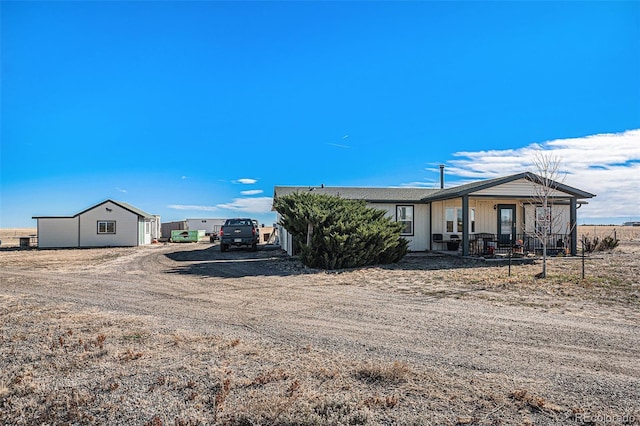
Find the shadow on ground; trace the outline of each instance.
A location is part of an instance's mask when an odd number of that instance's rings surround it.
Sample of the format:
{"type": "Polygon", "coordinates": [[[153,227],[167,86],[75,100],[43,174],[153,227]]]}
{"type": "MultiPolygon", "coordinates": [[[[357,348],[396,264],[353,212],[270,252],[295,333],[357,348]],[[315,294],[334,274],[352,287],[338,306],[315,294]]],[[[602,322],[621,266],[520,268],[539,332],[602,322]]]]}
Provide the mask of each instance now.
{"type": "Polygon", "coordinates": [[[174,261],[182,263],[167,272],[171,273],[224,278],[238,278],[254,276],[290,276],[304,274],[315,273],[313,269],[305,268],[296,258],[290,257],[277,246],[264,245],[258,247],[258,251],[254,252],[244,248],[232,248],[225,252],[220,251],[219,244],[199,250],[178,251],[165,254],[174,261]]]}
{"type": "MultiPolygon", "coordinates": [[[[297,258],[288,256],[279,246],[260,246],[256,253],[243,248],[233,248],[226,252],[221,252],[217,244],[204,249],[192,250],[180,250],[165,254],[168,258],[180,263],[168,273],[226,278],[239,278],[253,276],[289,276],[318,273],[326,271],[304,267],[297,258]]],[[[401,261],[394,264],[370,266],[356,269],[377,268],[388,270],[412,271],[425,270],[447,270],[480,267],[505,267],[508,263],[490,263],[480,260],[430,253],[410,253],[401,261]]],[[[327,271],[336,274],[353,271],[354,269],[327,271]]]]}

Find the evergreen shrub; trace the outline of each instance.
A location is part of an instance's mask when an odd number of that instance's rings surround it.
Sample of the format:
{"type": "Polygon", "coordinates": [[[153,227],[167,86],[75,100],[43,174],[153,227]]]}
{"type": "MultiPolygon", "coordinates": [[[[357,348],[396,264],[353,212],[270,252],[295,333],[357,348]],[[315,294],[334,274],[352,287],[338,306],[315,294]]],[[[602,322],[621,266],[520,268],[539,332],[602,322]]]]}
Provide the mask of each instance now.
{"type": "Polygon", "coordinates": [[[400,236],[403,225],[386,216],[384,211],[366,206],[363,200],[347,200],[337,196],[307,192],[299,192],[276,198],[274,208],[281,216],[280,224],[293,236],[295,247],[303,264],[313,268],[332,269],[352,268],[369,265],[395,263],[402,259],[408,250],[408,241],[400,236]]]}

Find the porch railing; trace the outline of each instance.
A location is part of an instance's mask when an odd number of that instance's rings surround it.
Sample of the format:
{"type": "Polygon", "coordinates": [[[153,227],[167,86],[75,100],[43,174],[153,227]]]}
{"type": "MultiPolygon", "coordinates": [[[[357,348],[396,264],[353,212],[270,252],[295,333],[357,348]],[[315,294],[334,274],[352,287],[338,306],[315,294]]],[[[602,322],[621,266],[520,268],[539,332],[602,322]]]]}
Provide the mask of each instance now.
{"type": "MultiPolygon", "coordinates": [[[[516,254],[532,254],[541,255],[543,251],[543,242],[538,238],[529,234],[517,234],[514,239],[507,236],[499,236],[495,234],[483,233],[469,235],[469,254],[480,256],[515,253],[516,254]]],[[[571,234],[549,234],[546,239],[547,255],[553,256],[566,253],[571,246],[571,234]]]]}

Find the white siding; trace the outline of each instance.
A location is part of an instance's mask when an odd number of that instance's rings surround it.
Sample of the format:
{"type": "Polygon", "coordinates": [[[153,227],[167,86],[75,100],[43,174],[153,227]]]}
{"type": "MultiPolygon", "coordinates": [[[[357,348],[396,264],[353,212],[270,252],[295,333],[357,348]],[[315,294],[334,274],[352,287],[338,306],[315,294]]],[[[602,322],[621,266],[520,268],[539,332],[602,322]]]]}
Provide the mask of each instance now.
{"type": "Polygon", "coordinates": [[[131,212],[111,202],[106,202],[95,207],[79,215],[80,227],[80,247],[132,246],[138,245],[138,215],[131,212]],[[116,221],[116,234],[98,234],[97,229],[97,225],[98,221],[116,221]]]}
{"type": "MultiPolygon", "coordinates": [[[[478,233],[484,233],[497,234],[497,229],[498,217],[497,204],[516,205],[516,227],[517,233],[523,233],[524,217],[523,202],[511,199],[477,199],[471,198],[469,201],[469,209],[475,209],[475,232],[469,234],[478,233]]],[[[433,221],[433,233],[438,233],[443,234],[444,238],[448,239],[451,234],[456,234],[462,237],[461,232],[445,232],[445,214],[446,208],[462,208],[462,203],[461,199],[453,199],[442,201],[434,202],[432,207],[433,221]]]]}
{"type": "Polygon", "coordinates": [[[152,240],[154,239],[158,240],[161,236],[161,217],[158,215],[154,215],[154,219],[151,225],[152,229],[151,232],[151,236],[152,240]]]}
{"type": "Polygon", "coordinates": [[[71,218],[37,218],[38,234],[38,248],[53,248],[78,247],[78,221],[76,216],[71,218]]]}
{"type": "Polygon", "coordinates": [[[277,220],[278,226],[277,224],[279,242],[282,249],[287,252],[288,255],[292,256],[296,253],[293,252],[293,238],[291,234],[289,234],[287,230],[279,224],[281,217],[279,213],[277,213],[277,220]]]}
{"type": "MultiPolygon", "coordinates": [[[[534,184],[532,182],[525,179],[520,179],[518,180],[499,185],[472,193],[472,195],[492,196],[525,198],[532,197],[536,195],[534,184]]],[[[553,190],[548,194],[553,197],[566,197],[570,195],[557,190],[553,190]]]]}
{"type": "Polygon", "coordinates": [[[366,206],[386,211],[388,217],[389,217],[396,221],[396,207],[400,205],[408,205],[413,206],[414,224],[414,232],[413,236],[402,236],[409,241],[409,251],[425,251],[429,249],[430,230],[429,227],[429,204],[412,204],[408,203],[388,204],[374,203],[376,204],[368,204],[366,206]]]}
{"type": "MultiPolygon", "coordinates": [[[[568,234],[571,232],[570,215],[570,205],[552,205],[551,211],[552,221],[552,228],[550,233],[555,234],[568,234]]],[[[535,206],[530,204],[525,204],[524,208],[525,214],[525,231],[528,233],[533,233],[535,229],[535,206]]]]}
{"type": "MultiPolygon", "coordinates": [[[[425,251],[429,249],[430,230],[429,229],[429,204],[375,204],[368,204],[367,206],[385,211],[388,217],[396,221],[396,206],[401,205],[412,205],[414,208],[414,236],[404,236],[409,242],[409,250],[414,251],[425,251]]],[[[293,245],[292,237],[285,229],[278,225],[278,229],[281,248],[286,251],[289,255],[292,255],[293,245]]],[[[278,213],[277,222],[281,221],[278,213]]]]}
{"type": "Polygon", "coordinates": [[[139,229],[138,233],[139,237],[138,244],[141,245],[151,244],[151,220],[146,220],[140,219],[138,223],[139,229]]]}
{"type": "Polygon", "coordinates": [[[226,219],[206,218],[199,218],[195,219],[186,219],[187,225],[187,230],[205,230],[206,234],[217,233],[219,229],[224,223],[226,219]]]}

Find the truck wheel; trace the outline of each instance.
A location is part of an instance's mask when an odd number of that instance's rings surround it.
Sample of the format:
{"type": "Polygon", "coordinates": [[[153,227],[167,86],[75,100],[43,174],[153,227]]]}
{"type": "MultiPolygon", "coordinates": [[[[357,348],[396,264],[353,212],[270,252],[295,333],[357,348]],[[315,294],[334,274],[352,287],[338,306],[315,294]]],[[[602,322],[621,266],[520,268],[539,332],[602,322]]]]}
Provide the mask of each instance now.
{"type": "Polygon", "coordinates": [[[251,251],[256,252],[257,250],[257,244],[255,243],[253,243],[251,247],[251,251]]]}
{"type": "Polygon", "coordinates": [[[221,244],[220,247],[220,251],[222,252],[226,252],[228,248],[229,247],[225,244],[221,244]]]}

